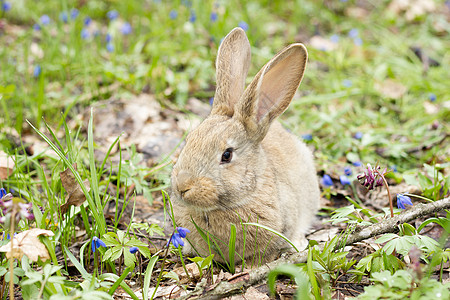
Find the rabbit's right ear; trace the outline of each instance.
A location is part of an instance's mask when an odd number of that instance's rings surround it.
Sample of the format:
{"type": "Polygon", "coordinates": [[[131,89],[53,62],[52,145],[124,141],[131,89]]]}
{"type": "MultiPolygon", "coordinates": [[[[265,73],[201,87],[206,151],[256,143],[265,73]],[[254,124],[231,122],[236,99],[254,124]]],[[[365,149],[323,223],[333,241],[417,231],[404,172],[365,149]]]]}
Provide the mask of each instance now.
{"type": "Polygon", "coordinates": [[[232,117],[234,113],[234,107],[244,92],[245,84],[245,80],[249,69],[251,58],[251,54],[250,45],[244,30],[238,27],[232,30],[223,40],[219,48],[216,63],[216,91],[211,114],[222,115],[232,117]]]}

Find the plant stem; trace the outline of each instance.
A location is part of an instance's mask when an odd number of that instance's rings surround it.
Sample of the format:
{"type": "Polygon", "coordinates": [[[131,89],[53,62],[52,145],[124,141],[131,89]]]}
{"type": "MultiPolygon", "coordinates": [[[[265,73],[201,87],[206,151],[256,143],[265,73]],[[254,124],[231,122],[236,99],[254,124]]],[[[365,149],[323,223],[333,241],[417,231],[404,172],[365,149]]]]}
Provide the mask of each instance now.
{"type": "MultiPolygon", "coordinates": [[[[185,264],[182,254],[181,249],[181,247],[178,247],[178,250],[182,264],[184,270],[190,281],[192,279],[187,270],[185,264]]],[[[201,269],[200,267],[199,270],[201,269]]]]}
{"type": "Polygon", "coordinates": [[[10,272],[9,291],[11,300],[14,300],[14,280],[13,282],[14,274],[14,263],[13,265],[14,259],[14,251],[13,246],[14,240],[15,220],[16,208],[16,204],[12,198],[13,203],[12,204],[12,209],[10,221],[10,231],[11,245],[10,258],[10,262],[9,266],[10,272]]]}
{"type": "MultiPolygon", "coordinates": [[[[165,255],[164,256],[161,266],[161,270],[159,274],[158,279],[156,284],[155,289],[150,299],[153,299],[155,295],[160,282],[162,278],[162,275],[165,264],[166,259],[169,251],[170,245],[170,243],[168,243],[166,247],[165,255]]],[[[172,234],[172,235],[169,241],[172,239],[173,233],[172,234]]]]}
{"type": "Polygon", "coordinates": [[[391,217],[392,218],[394,217],[393,208],[393,204],[389,188],[388,184],[386,180],[382,174],[376,169],[375,170],[375,171],[382,179],[386,188],[388,195],[390,207],[391,217]]]}

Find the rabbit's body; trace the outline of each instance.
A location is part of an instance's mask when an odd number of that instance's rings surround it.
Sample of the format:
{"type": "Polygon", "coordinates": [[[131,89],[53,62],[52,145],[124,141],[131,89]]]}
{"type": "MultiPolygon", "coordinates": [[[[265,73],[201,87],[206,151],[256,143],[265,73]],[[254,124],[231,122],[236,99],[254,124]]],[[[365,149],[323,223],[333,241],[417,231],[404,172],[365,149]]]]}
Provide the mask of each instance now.
{"type": "MultiPolygon", "coordinates": [[[[305,145],[285,130],[275,118],[287,108],[301,80],[306,62],[306,50],[301,44],[295,44],[279,54],[262,69],[244,92],[243,87],[249,64],[249,44],[242,29],[234,29],[224,40],[219,51],[217,65],[217,91],[211,114],[201,125],[188,135],[187,141],[172,174],[174,214],[177,225],[191,229],[188,239],[201,255],[208,255],[209,251],[207,244],[195,228],[192,221],[215,238],[226,259],[228,259],[228,246],[231,224],[236,224],[236,253],[242,257],[244,251],[244,235],[242,223],[249,222],[262,224],[284,234],[298,247],[307,244],[304,236],[318,208],[319,194],[317,178],[311,153],[305,145]]],[[[249,224],[245,229],[245,258],[264,256],[266,261],[273,258],[287,244],[280,238],[269,231],[249,224]]],[[[194,255],[191,245],[186,245],[183,252],[194,255]]],[[[211,249],[217,260],[222,261],[218,253],[211,249]]]]}

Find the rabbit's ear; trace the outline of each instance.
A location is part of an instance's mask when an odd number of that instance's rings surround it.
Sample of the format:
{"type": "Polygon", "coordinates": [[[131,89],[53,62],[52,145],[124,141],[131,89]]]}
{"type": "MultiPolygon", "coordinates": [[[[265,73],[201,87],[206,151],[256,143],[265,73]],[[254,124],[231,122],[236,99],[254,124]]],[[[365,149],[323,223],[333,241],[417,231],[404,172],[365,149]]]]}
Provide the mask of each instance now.
{"type": "Polygon", "coordinates": [[[250,84],[245,91],[236,108],[235,118],[242,122],[250,134],[257,140],[262,140],[266,134],[272,121],[286,110],[298,88],[303,77],[304,71],[306,67],[307,57],[307,49],[301,44],[297,43],[289,46],[283,50],[278,54],[261,69],[250,84]]]}
{"type": "Polygon", "coordinates": [[[218,54],[216,61],[216,91],[211,114],[225,115],[231,117],[234,113],[234,107],[244,92],[246,78],[250,64],[251,58],[251,54],[250,45],[244,30],[238,27],[233,29],[224,39],[219,47],[218,54]]]}

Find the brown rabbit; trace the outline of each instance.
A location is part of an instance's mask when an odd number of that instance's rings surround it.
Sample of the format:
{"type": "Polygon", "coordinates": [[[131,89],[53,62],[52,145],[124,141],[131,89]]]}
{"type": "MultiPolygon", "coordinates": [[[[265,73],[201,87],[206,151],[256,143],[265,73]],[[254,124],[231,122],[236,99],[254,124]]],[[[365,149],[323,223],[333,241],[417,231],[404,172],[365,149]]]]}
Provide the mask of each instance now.
{"type": "MultiPolygon", "coordinates": [[[[219,48],[216,64],[217,89],[211,113],[200,125],[187,136],[186,143],[172,172],[172,198],[176,225],[190,229],[189,242],[182,251],[186,254],[195,254],[193,247],[200,255],[209,255],[208,245],[197,231],[192,221],[215,238],[226,260],[228,260],[228,245],[231,224],[236,224],[236,260],[249,259],[256,254],[266,261],[273,259],[288,244],[268,230],[249,225],[243,227],[242,222],[259,223],[280,232],[290,239],[298,248],[306,245],[305,233],[312,221],[319,206],[319,187],[312,155],[308,148],[293,135],[287,132],[275,119],[287,109],[302,79],[307,61],[307,49],[301,44],[292,44],[280,52],[260,70],[244,92],[245,82],[250,63],[250,44],[243,29],[235,28],[224,39],[219,48]]],[[[224,261],[212,248],[216,260],[224,261]]]]}

